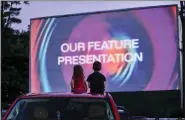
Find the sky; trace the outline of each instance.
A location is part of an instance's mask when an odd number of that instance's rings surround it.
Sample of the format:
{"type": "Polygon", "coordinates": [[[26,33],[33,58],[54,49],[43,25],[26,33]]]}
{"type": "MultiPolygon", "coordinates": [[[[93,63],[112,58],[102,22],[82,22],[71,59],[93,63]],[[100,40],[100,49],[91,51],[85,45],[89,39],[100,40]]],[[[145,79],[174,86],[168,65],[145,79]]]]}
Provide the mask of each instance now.
{"type": "Polygon", "coordinates": [[[30,23],[30,19],[32,18],[48,16],[61,15],[79,13],[88,12],[101,11],[110,10],[121,9],[138,7],[153,6],[159,5],[178,4],[180,7],[180,1],[32,1],[31,3],[31,0],[29,5],[23,5],[21,6],[22,8],[21,12],[19,16],[22,20],[22,23],[20,24],[14,24],[13,27],[20,30],[27,30],[28,26],[30,23]]]}

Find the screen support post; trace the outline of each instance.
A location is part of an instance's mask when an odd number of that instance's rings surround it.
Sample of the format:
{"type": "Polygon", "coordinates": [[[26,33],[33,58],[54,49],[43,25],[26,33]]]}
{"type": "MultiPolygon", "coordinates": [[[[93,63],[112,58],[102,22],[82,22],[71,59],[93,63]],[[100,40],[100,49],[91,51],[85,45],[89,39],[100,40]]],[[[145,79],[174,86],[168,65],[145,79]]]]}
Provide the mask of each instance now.
{"type": "MultiPolygon", "coordinates": [[[[181,97],[183,112],[185,108],[185,101],[184,103],[185,99],[184,97],[185,89],[185,74],[183,74],[185,69],[185,54],[184,56],[185,52],[185,48],[184,50],[185,46],[185,34],[184,36],[185,30],[185,14],[184,16],[185,12],[185,2],[184,1],[180,1],[180,16],[182,27],[182,50],[181,48],[182,56],[182,84],[181,93],[181,97]]],[[[184,115],[185,117],[185,112],[183,113],[184,115]]]]}

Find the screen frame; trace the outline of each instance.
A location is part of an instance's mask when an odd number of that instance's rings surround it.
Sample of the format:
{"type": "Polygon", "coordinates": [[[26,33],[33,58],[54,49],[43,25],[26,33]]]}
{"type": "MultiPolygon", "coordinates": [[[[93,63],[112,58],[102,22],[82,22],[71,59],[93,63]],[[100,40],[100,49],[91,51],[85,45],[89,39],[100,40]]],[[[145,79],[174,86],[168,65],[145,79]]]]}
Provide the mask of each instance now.
{"type": "MultiPolygon", "coordinates": [[[[61,15],[47,16],[43,17],[39,17],[31,18],[30,21],[35,20],[45,19],[49,18],[53,18],[66,17],[78,16],[83,15],[90,15],[97,14],[106,13],[119,12],[124,11],[139,10],[146,9],[157,8],[172,7],[176,6],[174,7],[178,8],[178,4],[170,4],[168,5],[161,5],[153,6],[139,7],[132,8],[118,9],[107,10],[97,11],[90,12],[76,13],[61,15]]],[[[178,12],[178,9],[177,10],[178,12]]]]}

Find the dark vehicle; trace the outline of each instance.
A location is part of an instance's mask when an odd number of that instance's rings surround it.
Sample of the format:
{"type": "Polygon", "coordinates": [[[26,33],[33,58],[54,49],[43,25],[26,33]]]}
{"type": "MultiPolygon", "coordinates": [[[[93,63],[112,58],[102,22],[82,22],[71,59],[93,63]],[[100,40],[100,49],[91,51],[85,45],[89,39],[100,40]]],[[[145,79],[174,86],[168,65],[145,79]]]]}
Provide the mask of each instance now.
{"type": "Polygon", "coordinates": [[[13,104],[11,105],[9,109],[4,116],[2,120],[120,120],[120,116],[116,105],[113,99],[110,94],[106,93],[103,95],[94,95],[86,93],[81,94],[69,93],[45,93],[33,94],[29,94],[23,95],[17,98],[13,104]]]}

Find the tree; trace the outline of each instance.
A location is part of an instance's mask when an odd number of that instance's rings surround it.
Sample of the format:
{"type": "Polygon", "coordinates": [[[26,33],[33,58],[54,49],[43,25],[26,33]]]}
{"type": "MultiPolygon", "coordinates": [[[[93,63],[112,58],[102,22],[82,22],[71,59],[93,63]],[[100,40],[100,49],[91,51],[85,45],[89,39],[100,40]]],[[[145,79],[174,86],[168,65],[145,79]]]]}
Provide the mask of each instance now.
{"type": "MultiPolygon", "coordinates": [[[[16,17],[20,14],[21,8],[17,6],[21,4],[21,2],[19,1],[2,1],[1,7],[2,19],[3,17],[2,22],[2,26],[3,28],[7,28],[11,26],[11,24],[16,23],[18,24],[22,22],[21,19],[20,19],[16,17]]],[[[30,4],[26,1],[24,1],[25,4],[30,4]]]]}
{"type": "MultiPolygon", "coordinates": [[[[12,95],[17,95],[21,93],[19,92],[23,92],[23,93],[28,91],[28,78],[29,73],[28,69],[29,65],[29,30],[27,31],[20,31],[13,28],[12,29],[12,24],[20,24],[22,21],[18,17],[21,11],[21,9],[20,5],[23,4],[29,4],[28,2],[14,1],[2,1],[1,4],[1,17],[2,17],[1,21],[2,49],[2,57],[1,55],[2,63],[2,82],[1,80],[2,86],[2,100],[6,100],[9,95],[8,94],[12,93],[12,95]]],[[[10,99],[14,99],[15,96],[10,99]]]]}
{"type": "Polygon", "coordinates": [[[14,24],[20,24],[22,22],[21,19],[18,18],[19,13],[20,15],[21,7],[19,7],[22,3],[26,4],[30,4],[26,1],[24,2],[16,1],[2,1],[1,4],[1,26],[2,34],[1,32],[2,37],[1,35],[2,41],[2,55],[7,54],[9,53],[10,47],[9,49],[9,44],[11,44],[11,42],[15,42],[13,43],[17,42],[9,39],[13,39],[11,38],[16,36],[13,35],[19,34],[19,31],[12,28],[11,25],[14,24]],[[6,52],[6,53],[3,52],[7,51],[6,52]]]}

